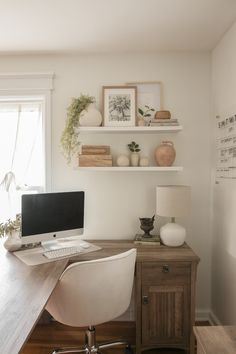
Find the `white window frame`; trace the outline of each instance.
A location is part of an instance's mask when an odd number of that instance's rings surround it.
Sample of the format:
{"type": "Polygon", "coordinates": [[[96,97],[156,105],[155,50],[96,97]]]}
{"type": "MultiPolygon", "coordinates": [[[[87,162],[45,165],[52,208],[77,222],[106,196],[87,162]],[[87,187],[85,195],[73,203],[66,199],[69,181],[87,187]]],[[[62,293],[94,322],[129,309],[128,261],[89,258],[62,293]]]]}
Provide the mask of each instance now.
{"type": "Polygon", "coordinates": [[[53,89],[53,81],[54,73],[50,72],[51,73],[6,73],[0,74],[0,101],[3,100],[5,101],[9,99],[9,103],[12,100],[33,100],[38,99],[42,100],[43,104],[43,109],[42,113],[43,119],[43,128],[44,164],[44,181],[45,191],[51,191],[52,186],[51,175],[51,161],[52,163],[51,153],[51,93],[53,89]]]}

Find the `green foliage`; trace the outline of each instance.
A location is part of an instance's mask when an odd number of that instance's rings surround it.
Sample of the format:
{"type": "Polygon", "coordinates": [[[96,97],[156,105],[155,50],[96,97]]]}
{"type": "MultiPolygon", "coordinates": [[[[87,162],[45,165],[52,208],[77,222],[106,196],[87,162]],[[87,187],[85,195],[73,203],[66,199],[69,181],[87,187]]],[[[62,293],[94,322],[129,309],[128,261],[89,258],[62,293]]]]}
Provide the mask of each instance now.
{"type": "Polygon", "coordinates": [[[131,152],[139,152],[142,150],[139,148],[139,144],[137,144],[137,143],[133,141],[129,144],[127,144],[128,147],[131,152]]]}
{"type": "Polygon", "coordinates": [[[66,124],[61,136],[61,144],[63,151],[68,163],[70,162],[73,154],[77,151],[79,144],[78,135],[79,135],[78,131],[80,115],[83,110],[87,108],[89,104],[95,102],[95,98],[91,96],[81,94],[79,98],[73,98],[71,103],[67,109],[67,117],[66,124]]]}
{"type": "Polygon", "coordinates": [[[19,213],[16,217],[16,220],[13,220],[9,219],[4,223],[0,223],[0,237],[7,236],[5,235],[10,234],[11,235],[13,231],[20,231],[21,227],[21,216],[19,213]]]}
{"type": "Polygon", "coordinates": [[[138,110],[139,114],[143,117],[149,117],[151,116],[150,112],[154,112],[156,110],[152,108],[151,108],[147,105],[143,106],[147,109],[145,110],[144,110],[140,108],[138,108],[138,110]]]}

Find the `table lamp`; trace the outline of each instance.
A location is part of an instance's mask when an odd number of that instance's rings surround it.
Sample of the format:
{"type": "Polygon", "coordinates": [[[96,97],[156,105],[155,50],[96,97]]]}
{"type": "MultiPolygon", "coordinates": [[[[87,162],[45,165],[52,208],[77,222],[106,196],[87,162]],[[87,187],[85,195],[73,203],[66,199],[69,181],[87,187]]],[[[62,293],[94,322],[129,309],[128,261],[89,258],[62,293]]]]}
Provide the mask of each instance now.
{"type": "Polygon", "coordinates": [[[176,185],[161,185],[156,187],[156,213],[158,216],[169,217],[171,218],[171,222],[161,227],[160,232],[160,237],[164,245],[169,246],[176,247],[180,246],[184,243],[186,236],[186,231],[184,227],[176,223],[174,218],[188,215],[190,210],[190,203],[191,191],[190,186],[176,185]]]}

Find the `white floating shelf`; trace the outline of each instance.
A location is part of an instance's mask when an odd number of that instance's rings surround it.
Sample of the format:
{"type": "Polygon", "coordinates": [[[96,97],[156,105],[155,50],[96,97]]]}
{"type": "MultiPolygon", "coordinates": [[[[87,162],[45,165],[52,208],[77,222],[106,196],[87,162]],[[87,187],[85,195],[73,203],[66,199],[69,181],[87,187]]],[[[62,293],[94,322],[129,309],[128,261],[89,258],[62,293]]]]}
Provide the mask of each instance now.
{"type": "Polygon", "coordinates": [[[184,128],[180,125],[176,126],[162,126],[154,127],[144,126],[138,127],[140,126],[130,127],[80,127],[78,128],[78,132],[83,133],[103,133],[101,134],[108,133],[157,133],[176,132],[180,131],[184,128]]]}
{"type": "Polygon", "coordinates": [[[180,166],[162,167],[153,166],[143,167],[134,167],[128,166],[130,167],[124,167],[113,166],[109,167],[76,167],[76,170],[83,171],[105,171],[120,172],[124,171],[129,172],[176,172],[184,170],[182,169],[184,168],[180,166]]]}

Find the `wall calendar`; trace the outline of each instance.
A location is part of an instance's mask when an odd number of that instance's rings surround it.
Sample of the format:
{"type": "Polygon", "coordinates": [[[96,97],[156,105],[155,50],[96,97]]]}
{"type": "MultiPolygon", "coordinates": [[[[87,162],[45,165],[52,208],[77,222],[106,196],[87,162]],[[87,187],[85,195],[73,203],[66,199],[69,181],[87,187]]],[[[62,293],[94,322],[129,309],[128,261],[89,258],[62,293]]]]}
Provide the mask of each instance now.
{"type": "Polygon", "coordinates": [[[223,179],[236,179],[236,114],[228,115],[223,118],[219,116],[216,116],[217,122],[216,147],[216,181],[220,182],[219,181],[223,179]]]}

